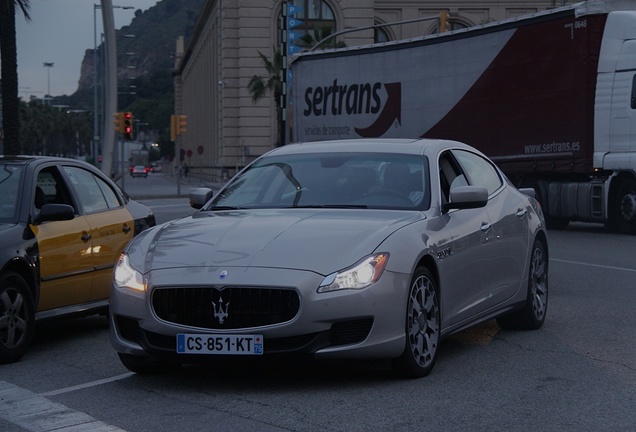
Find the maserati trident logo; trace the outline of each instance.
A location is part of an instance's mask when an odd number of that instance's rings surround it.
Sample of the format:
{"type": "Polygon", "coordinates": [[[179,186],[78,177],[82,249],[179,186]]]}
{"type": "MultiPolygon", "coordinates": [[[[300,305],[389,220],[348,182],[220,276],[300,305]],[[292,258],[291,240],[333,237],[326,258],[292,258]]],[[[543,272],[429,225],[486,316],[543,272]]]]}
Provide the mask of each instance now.
{"type": "Polygon", "coordinates": [[[219,323],[219,324],[223,324],[225,319],[228,317],[228,313],[229,307],[230,302],[226,303],[224,308],[222,296],[219,299],[218,306],[216,302],[211,302],[213,306],[214,312],[213,316],[218,319],[219,323]]]}

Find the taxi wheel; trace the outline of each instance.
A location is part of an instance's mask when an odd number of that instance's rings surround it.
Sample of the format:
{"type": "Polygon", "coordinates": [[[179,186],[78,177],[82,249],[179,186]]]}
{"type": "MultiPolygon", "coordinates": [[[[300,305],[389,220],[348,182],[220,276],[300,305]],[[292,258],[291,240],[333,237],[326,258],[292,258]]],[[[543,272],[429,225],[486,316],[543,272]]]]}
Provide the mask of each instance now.
{"type": "Polygon", "coordinates": [[[24,279],[16,273],[10,272],[0,275],[0,364],[12,363],[18,361],[25,353],[29,347],[34,333],[35,326],[34,305],[30,290],[24,279]]]}
{"type": "Polygon", "coordinates": [[[403,354],[394,361],[394,368],[401,375],[408,378],[416,378],[428,375],[432,370],[436,361],[440,338],[441,330],[439,296],[434,277],[427,268],[419,267],[416,271],[412,280],[409,295],[406,314],[406,345],[403,354]]]}
{"type": "Polygon", "coordinates": [[[159,374],[173,371],[178,369],[182,366],[179,363],[167,362],[156,359],[153,357],[145,357],[122,353],[118,353],[121,362],[127,369],[138,374],[159,374]]]}

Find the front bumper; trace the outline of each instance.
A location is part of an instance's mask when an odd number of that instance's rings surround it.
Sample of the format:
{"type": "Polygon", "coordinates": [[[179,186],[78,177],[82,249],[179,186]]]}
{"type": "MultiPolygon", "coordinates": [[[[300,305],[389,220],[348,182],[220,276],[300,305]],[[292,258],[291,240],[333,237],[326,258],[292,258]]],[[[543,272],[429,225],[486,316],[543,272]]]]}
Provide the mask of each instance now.
{"type": "MultiPolygon", "coordinates": [[[[176,354],[176,335],[180,333],[225,334],[263,334],[265,354],[308,354],[320,358],[394,358],[400,355],[404,348],[405,311],[409,280],[408,275],[386,271],[378,282],[362,290],[344,290],[318,294],[316,290],[323,277],[313,272],[283,269],[229,268],[229,277],[220,282],[218,275],[221,270],[217,268],[188,268],[154,271],[148,275],[148,293],[113,286],[111,298],[111,341],[114,348],[121,353],[151,356],[185,363],[196,362],[217,356],[176,354]],[[214,328],[183,324],[183,318],[171,323],[166,313],[157,313],[157,303],[153,304],[153,293],[168,287],[173,290],[179,286],[192,291],[212,289],[221,293],[229,288],[246,287],[255,291],[278,289],[295,292],[299,301],[296,314],[282,322],[258,326],[244,327],[237,326],[236,322],[227,329],[217,322],[214,328]]],[[[214,306],[198,297],[194,308],[201,314],[201,302],[211,316],[214,312],[214,306]]]]}

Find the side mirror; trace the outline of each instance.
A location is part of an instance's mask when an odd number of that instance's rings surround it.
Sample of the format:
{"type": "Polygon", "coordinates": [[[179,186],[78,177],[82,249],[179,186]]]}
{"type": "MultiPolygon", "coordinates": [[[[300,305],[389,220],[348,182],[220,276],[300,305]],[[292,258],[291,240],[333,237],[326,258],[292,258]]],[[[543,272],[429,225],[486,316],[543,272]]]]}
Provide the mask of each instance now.
{"type": "Polygon", "coordinates": [[[519,191],[520,192],[523,194],[536,199],[536,192],[534,188],[520,188],[519,191]]]}
{"type": "Polygon", "coordinates": [[[487,203],[488,199],[488,192],[486,188],[474,186],[460,186],[451,190],[450,195],[450,202],[443,204],[442,211],[445,213],[452,209],[467,209],[484,207],[487,203]]]}
{"type": "Polygon", "coordinates": [[[59,221],[70,220],[74,219],[75,215],[75,211],[73,207],[69,205],[65,204],[46,204],[41,207],[39,214],[34,218],[33,224],[36,225],[49,221],[59,221]]]}
{"type": "Polygon", "coordinates": [[[195,209],[200,209],[212,198],[213,194],[213,190],[208,188],[198,188],[191,191],[189,195],[190,206],[195,209]]]}

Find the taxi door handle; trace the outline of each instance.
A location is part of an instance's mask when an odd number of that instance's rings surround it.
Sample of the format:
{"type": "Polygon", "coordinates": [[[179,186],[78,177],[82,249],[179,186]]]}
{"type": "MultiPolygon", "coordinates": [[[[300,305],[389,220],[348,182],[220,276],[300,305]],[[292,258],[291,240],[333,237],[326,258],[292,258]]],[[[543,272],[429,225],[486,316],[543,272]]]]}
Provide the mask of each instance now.
{"type": "Polygon", "coordinates": [[[82,241],[87,242],[91,239],[91,235],[89,233],[85,232],[83,232],[81,237],[82,241]]]}
{"type": "Polygon", "coordinates": [[[128,224],[124,224],[122,230],[124,233],[128,233],[131,229],[131,228],[128,224]]]}

